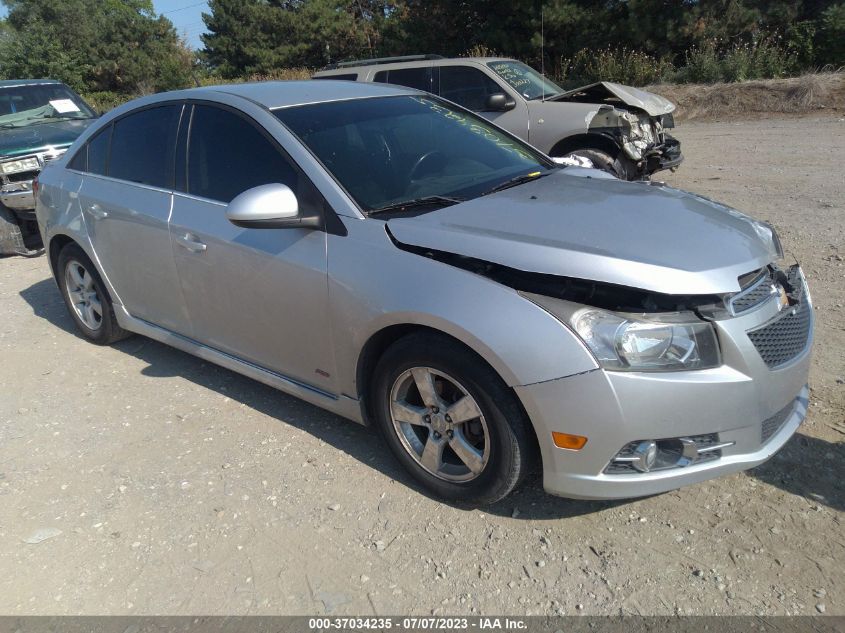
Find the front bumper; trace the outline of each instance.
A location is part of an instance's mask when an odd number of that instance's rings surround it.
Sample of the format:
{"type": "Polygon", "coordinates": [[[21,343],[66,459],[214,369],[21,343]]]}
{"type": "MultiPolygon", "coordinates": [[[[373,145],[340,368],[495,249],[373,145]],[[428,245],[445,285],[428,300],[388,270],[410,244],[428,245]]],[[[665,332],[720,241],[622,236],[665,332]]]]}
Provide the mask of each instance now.
{"type": "Polygon", "coordinates": [[[6,207],[15,211],[30,211],[34,212],[35,206],[35,198],[32,189],[32,181],[24,181],[26,182],[15,183],[4,185],[0,191],[0,202],[6,207]]]}
{"type": "Polygon", "coordinates": [[[781,318],[777,301],[770,301],[750,313],[714,322],[722,351],[723,366],[708,370],[662,373],[595,371],[556,380],[515,388],[531,419],[541,445],[544,487],[549,493],[572,498],[597,499],[631,498],[651,495],[756,466],[773,456],[793,434],[807,415],[809,390],[807,386],[813,334],[812,307],[806,294],[810,318],[807,342],[789,361],[770,369],[748,334],[781,318]],[[653,472],[609,473],[605,470],[623,447],[632,442],[701,436],[717,433],[719,443],[733,443],[722,450],[718,459],[653,472]],[[587,444],[579,451],[556,448],[552,440],[553,431],[588,437],[587,444]]]}
{"type": "Polygon", "coordinates": [[[663,144],[654,148],[648,152],[645,158],[645,171],[650,174],[660,170],[675,169],[683,162],[684,158],[681,152],[680,142],[669,134],[665,134],[664,140],[663,144]]]}

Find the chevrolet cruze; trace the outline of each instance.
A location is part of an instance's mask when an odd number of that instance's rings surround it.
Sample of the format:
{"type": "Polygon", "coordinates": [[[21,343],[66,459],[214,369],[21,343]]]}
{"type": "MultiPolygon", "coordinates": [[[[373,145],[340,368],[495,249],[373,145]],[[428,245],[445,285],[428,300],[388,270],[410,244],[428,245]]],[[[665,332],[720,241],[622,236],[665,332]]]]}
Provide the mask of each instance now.
{"type": "Polygon", "coordinates": [[[432,95],[399,87],[324,81],[244,84],[165,93],[130,102],[99,119],[62,158],[43,169],[37,188],[37,216],[57,285],[82,336],[103,345],[137,332],[266,383],[354,421],[377,426],[396,458],[430,491],[454,502],[489,503],[506,496],[529,472],[541,468],[546,491],[573,498],[621,498],[654,494],[760,464],[784,445],[806,416],[814,313],[801,268],[782,264],[783,251],[772,227],[708,199],[653,183],[619,181],[599,170],[562,166],[490,122],[432,95]]]}

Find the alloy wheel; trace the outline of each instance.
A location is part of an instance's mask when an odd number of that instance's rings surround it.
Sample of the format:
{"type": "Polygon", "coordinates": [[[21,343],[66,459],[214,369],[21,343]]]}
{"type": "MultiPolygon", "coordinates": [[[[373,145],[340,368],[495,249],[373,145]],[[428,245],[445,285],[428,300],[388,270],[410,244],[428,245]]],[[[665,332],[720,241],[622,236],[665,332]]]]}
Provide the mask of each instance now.
{"type": "Polygon", "coordinates": [[[479,477],[489,460],[491,443],[488,427],[479,405],[460,382],[443,372],[427,367],[414,367],[403,372],[394,382],[390,395],[390,414],[394,429],[404,449],[425,470],[439,479],[451,482],[469,482],[479,477]]]}
{"type": "Polygon", "coordinates": [[[71,304],[80,321],[91,331],[99,330],[103,322],[103,308],[101,299],[98,294],[94,279],[90,272],[78,260],[69,260],[65,269],[65,281],[67,293],[71,304]]]}

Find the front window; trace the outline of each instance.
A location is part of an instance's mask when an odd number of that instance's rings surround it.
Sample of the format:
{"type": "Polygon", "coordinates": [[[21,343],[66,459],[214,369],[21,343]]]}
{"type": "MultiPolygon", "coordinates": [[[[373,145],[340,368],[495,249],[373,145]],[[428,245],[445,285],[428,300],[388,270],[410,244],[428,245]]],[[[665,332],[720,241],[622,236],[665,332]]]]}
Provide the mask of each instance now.
{"type": "Polygon", "coordinates": [[[25,85],[0,88],[0,128],[11,128],[24,127],[63,120],[88,119],[96,116],[87,104],[77,95],[65,86],[60,84],[41,84],[39,85],[25,85]]]}
{"type": "Polygon", "coordinates": [[[442,97],[473,111],[478,112],[487,110],[488,99],[491,95],[503,93],[503,89],[493,80],[480,70],[467,66],[441,66],[439,70],[439,87],[438,94],[442,97]]]}
{"type": "Polygon", "coordinates": [[[546,172],[555,167],[542,154],[498,129],[482,118],[460,110],[437,98],[422,96],[401,96],[340,101],[278,109],[274,113],[317,157],[365,211],[375,211],[407,202],[434,197],[464,200],[477,197],[514,179],[546,172]]]}
{"type": "Polygon", "coordinates": [[[526,64],[512,60],[488,62],[489,67],[501,77],[527,100],[533,100],[550,97],[564,92],[562,88],[542,75],[526,64]]]}

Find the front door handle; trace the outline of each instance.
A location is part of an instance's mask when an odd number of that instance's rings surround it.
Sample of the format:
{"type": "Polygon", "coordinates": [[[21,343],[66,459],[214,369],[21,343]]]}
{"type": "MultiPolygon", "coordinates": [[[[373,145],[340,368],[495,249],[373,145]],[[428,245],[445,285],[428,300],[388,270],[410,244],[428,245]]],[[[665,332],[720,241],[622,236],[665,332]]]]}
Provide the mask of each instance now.
{"type": "Polygon", "coordinates": [[[99,220],[104,219],[108,217],[108,212],[103,209],[100,205],[95,203],[89,206],[89,211],[93,218],[99,220]]]}
{"type": "Polygon", "coordinates": [[[201,241],[194,235],[190,233],[187,233],[181,236],[176,237],[176,240],[179,245],[188,250],[195,253],[201,253],[207,251],[207,245],[201,241]]]}

